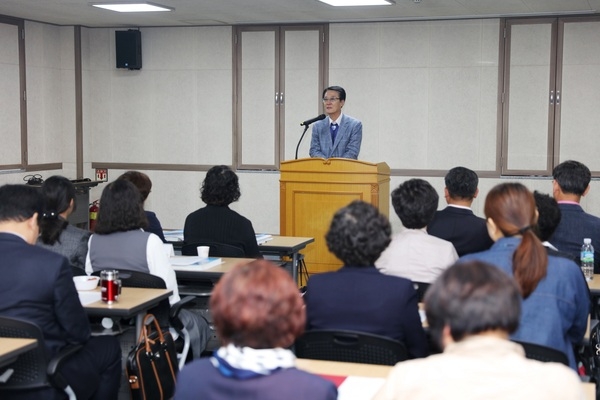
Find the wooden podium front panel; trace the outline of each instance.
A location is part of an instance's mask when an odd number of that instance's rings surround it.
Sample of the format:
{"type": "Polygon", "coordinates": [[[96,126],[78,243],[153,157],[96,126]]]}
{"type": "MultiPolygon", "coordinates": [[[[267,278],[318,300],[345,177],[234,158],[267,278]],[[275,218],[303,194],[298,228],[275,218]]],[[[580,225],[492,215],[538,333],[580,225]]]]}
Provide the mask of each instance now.
{"type": "Polygon", "coordinates": [[[374,205],[385,215],[389,215],[389,168],[384,164],[373,164],[355,160],[335,159],[326,160],[320,159],[306,159],[286,162],[281,164],[280,196],[280,213],[281,235],[290,236],[313,237],[315,242],[307,246],[303,252],[309,274],[337,270],[343,264],[328,249],[324,238],[335,212],[355,200],[361,200],[374,205]]]}

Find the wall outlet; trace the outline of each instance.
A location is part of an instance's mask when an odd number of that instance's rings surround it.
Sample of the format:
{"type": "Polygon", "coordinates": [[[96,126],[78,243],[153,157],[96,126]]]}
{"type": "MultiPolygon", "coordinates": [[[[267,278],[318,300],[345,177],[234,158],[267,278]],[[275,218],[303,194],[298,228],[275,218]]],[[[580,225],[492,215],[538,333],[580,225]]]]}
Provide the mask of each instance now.
{"type": "Polygon", "coordinates": [[[95,169],[95,171],[96,181],[100,181],[104,182],[108,181],[108,170],[106,169],[95,169]]]}

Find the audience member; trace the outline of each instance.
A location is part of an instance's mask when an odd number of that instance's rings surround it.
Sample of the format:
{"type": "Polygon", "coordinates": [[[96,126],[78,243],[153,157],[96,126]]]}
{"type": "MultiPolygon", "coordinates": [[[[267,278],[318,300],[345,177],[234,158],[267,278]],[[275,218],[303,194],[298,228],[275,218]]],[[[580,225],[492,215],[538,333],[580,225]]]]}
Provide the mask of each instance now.
{"type": "Polygon", "coordinates": [[[323,91],[322,98],[326,113],[328,118],[324,119],[313,124],[311,143],[309,151],[310,157],[318,157],[327,159],[336,157],[341,158],[357,159],[360,150],[362,138],[362,123],[358,120],[342,113],[342,109],[345,103],[346,97],[346,92],[341,86],[330,86],[323,91]]]}
{"type": "Polygon", "coordinates": [[[471,209],[472,203],[479,193],[478,184],[478,175],[473,171],[463,167],[456,167],[449,170],[445,177],[445,183],[444,196],[448,205],[445,209],[436,212],[432,220],[427,226],[428,234],[451,242],[454,246],[459,257],[466,254],[487,250],[493,243],[487,232],[485,219],[476,216],[471,209]]]}
{"type": "Polygon", "coordinates": [[[579,257],[584,238],[590,238],[594,247],[594,273],[600,273],[600,218],[584,212],[580,204],[581,198],[589,193],[591,177],[591,173],[587,166],[577,161],[568,160],[558,165],[553,169],[553,196],[557,200],[561,213],[561,220],[550,240],[559,250],[569,253],[574,257],[579,257]]]}
{"type": "Polygon", "coordinates": [[[389,246],[381,255],[375,264],[378,269],[385,274],[398,276],[410,279],[415,282],[431,283],[447,268],[457,260],[458,256],[452,243],[428,234],[426,228],[432,219],[438,207],[438,196],[435,190],[427,181],[420,179],[411,179],[403,183],[391,193],[392,204],[405,229],[394,236],[389,246]]]}
{"type": "Polygon", "coordinates": [[[238,200],[241,196],[238,178],[234,171],[224,165],[212,167],[207,173],[201,188],[201,199],[207,205],[195,211],[187,216],[184,227],[184,243],[189,244],[204,242],[214,242],[227,244],[241,248],[244,252],[246,257],[253,258],[262,258],[256,239],[256,235],[251,221],[229,208],[230,204],[238,200]]]}
{"type": "Polygon", "coordinates": [[[179,374],[175,400],[210,399],[223,399],[302,400],[306,399],[333,400],[337,399],[337,391],[332,383],[314,375],[295,368],[295,355],[288,349],[303,331],[305,322],[305,310],[297,287],[287,272],[265,260],[257,260],[250,264],[238,266],[223,276],[214,289],[210,302],[213,317],[222,345],[212,357],[195,361],[185,366],[179,374]]]}
{"type": "Polygon", "coordinates": [[[428,355],[428,345],[418,311],[418,299],[411,282],[407,279],[382,274],[374,267],[374,263],[390,242],[391,228],[388,219],[373,206],[361,201],[355,201],[336,212],[326,235],[328,249],[345,264],[339,271],[312,275],[308,281],[306,293],[304,297],[307,313],[307,329],[330,329],[351,330],[375,334],[392,338],[404,343],[411,358],[423,357],[428,355]]]}
{"type": "Polygon", "coordinates": [[[520,315],[520,295],[514,281],[495,267],[478,261],[458,263],[446,270],[430,288],[425,299],[426,312],[431,334],[444,349],[443,353],[419,360],[400,362],[392,369],[385,383],[376,396],[374,400],[427,399],[513,399],[517,400],[542,399],[583,399],[584,394],[578,376],[568,368],[556,363],[545,363],[527,359],[521,346],[508,340],[509,335],[517,329],[520,315]]]}
{"type": "Polygon", "coordinates": [[[580,258],[559,250],[551,243],[549,241],[557,227],[561,219],[561,211],[555,199],[547,194],[544,194],[534,190],[534,197],[538,214],[537,222],[533,229],[547,251],[549,255],[564,257],[573,261],[579,266],[580,264],[580,258]]]}
{"type": "Polygon", "coordinates": [[[523,297],[523,312],[518,330],[512,335],[512,339],[538,344],[559,350],[567,354],[571,368],[576,368],[573,346],[580,343],[585,333],[590,305],[586,283],[581,277],[581,270],[571,261],[561,257],[549,256],[532,229],[536,222],[537,214],[533,194],[521,183],[506,183],[495,186],[488,194],[484,203],[490,237],[496,242],[489,250],[464,256],[460,260],[481,260],[497,266],[515,279],[523,297]]]}
{"type": "MultiPolygon", "coordinates": [[[[2,276],[0,283],[0,315],[22,319],[36,324],[42,331],[48,356],[52,357],[67,345],[80,344],[84,347],[68,360],[60,371],[79,399],[117,399],[121,373],[121,354],[119,342],[113,336],[92,337],[87,315],[80,302],[72,278],[71,266],[64,256],[34,245],[39,233],[38,218],[43,211],[44,199],[39,189],[22,185],[5,185],[0,188],[0,272],[2,276]]],[[[53,389],[31,390],[21,395],[8,393],[9,399],[47,399],[56,397],[53,389]]]]}
{"type": "MultiPolygon", "coordinates": [[[[146,203],[145,202],[152,189],[152,183],[150,179],[146,174],[136,171],[127,171],[117,179],[124,179],[129,181],[135,185],[139,191],[142,197],[142,203],[146,203]]],[[[145,210],[145,214],[148,221],[148,225],[144,230],[148,232],[156,234],[163,242],[166,242],[161,224],[154,212],[145,210]]]]}
{"type": "Polygon", "coordinates": [[[66,256],[72,266],[84,270],[90,232],[76,227],[68,223],[67,219],[75,210],[76,205],[75,201],[76,189],[72,182],[63,176],[51,176],[43,182],[41,190],[44,196],[44,209],[39,220],[40,236],[37,240],[37,245],[66,256]]]}
{"type": "MultiPolygon", "coordinates": [[[[158,276],[164,280],[167,288],[174,292],[168,300],[173,304],[180,300],[175,272],[171,266],[168,256],[160,239],[154,234],[142,230],[148,224],[143,208],[142,199],[137,188],[129,181],[122,179],[118,179],[106,186],[102,192],[100,201],[101,205],[94,234],[90,236],[88,253],[86,259],[86,272],[90,273],[107,269],[114,269],[138,271],[158,276]]],[[[186,309],[182,309],[178,315],[190,334],[191,346],[194,357],[199,357],[204,350],[210,337],[210,330],[208,324],[204,318],[186,309]]]]}

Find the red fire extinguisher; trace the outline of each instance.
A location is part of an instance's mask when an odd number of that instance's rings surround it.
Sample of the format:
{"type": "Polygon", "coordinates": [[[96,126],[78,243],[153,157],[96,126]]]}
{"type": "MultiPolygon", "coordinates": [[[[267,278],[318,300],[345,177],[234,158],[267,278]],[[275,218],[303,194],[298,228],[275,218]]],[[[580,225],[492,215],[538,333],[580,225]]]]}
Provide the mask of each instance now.
{"type": "Polygon", "coordinates": [[[94,232],[97,219],[97,215],[99,210],[99,200],[95,200],[90,204],[89,211],[89,231],[94,232]]]}

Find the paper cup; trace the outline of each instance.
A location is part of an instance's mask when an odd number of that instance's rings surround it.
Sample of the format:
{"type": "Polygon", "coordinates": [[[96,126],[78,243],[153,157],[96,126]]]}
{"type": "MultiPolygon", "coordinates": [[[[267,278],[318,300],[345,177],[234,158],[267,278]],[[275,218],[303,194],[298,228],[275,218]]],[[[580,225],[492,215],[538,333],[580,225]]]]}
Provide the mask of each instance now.
{"type": "Polygon", "coordinates": [[[209,251],[210,247],[208,246],[198,246],[197,249],[198,256],[203,260],[207,259],[209,256],[209,251]]]}

